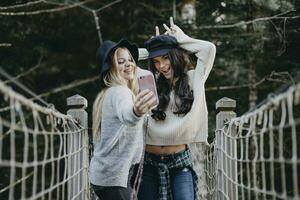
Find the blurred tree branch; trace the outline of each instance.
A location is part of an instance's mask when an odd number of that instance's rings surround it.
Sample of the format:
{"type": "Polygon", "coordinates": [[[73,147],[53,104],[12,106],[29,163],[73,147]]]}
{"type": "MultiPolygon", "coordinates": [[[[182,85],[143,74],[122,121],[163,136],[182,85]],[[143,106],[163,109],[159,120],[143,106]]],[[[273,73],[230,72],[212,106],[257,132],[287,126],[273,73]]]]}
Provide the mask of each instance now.
{"type": "MultiPolygon", "coordinates": [[[[64,86],[55,88],[48,92],[47,92],[37,95],[39,97],[44,97],[61,92],[81,86],[95,81],[99,79],[99,76],[94,76],[84,79],[80,80],[76,80],[64,86]]],[[[267,75],[257,82],[255,84],[256,87],[267,81],[279,82],[284,83],[288,81],[294,82],[293,78],[291,76],[288,72],[278,72],[272,71],[271,74],[267,75]]],[[[212,91],[227,90],[244,88],[248,88],[251,84],[239,84],[241,85],[231,86],[218,86],[208,87],[207,86],[206,91],[212,91]]],[[[36,98],[31,98],[34,99],[36,98]]]]}
{"type": "MultiPolygon", "coordinates": [[[[51,90],[48,92],[47,92],[37,95],[37,97],[44,97],[57,93],[64,91],[80,86],[84,85],[88,83],[93,82],[99,79],[99,75],[95,76],[80,80],[76,80],[68,84],[61,87],[56,88],[51,90]]],[[[31,99],[33,99],[37,98],[35,97],[33,98],[31,99]]]]}
{"type": "MultiPolygon", "coordinates": [[[[290,81],[294,84],[295,84],[295,82],[289,72],[278,72],[272,71],[271,74],[268,75],[264,77],[260,80],[255,83],[255,87],[257,87],[266,81],[278,82],[283,83],[290,81]]],[[[227,86],[218,86],[206,87],[206,91],[215,91],[228,90],[246,88],[248,88],[252,85],[250,84],[239,84],[241,85],[227,86]]]]}
{"type": "Polygon", "coordinates": [[[9,79],[3,82],[6,84],[12,82],[22,77],[27,75],[35,70],[41,66],[41,63],[43,56],[40,56],[40,57],[37,64],[36,65],[32,67],[28,70],[22,73],[21,73],[18,75],[14,77],[11,78],[13,79],[9,79]]]}
{"type": "Polygon", "coordinates": [[[292,12],[296,11],[294,10],[290,10],[270,17],[265,17],[257,18],[252,20],[246,21],[241,21],[237,23],[233,24],[216,25],[202,26],[198,26],[197,29],[219,29],[234,28],[241,27],[246,25],[253,24],[257,22],[265,21],[269,21],[277,19],[281,19],[285,20],[292,19],[296,19],[300,18],[300,16],[284,17],[281,16],[289,13],[292,12]]]}
{"type": "Polygon", "coordinates": [[[9,47],[13,45],[10,43],[0,43],[0,47],[9,47]]]}
{"type": "MultiPolygon", "coordinates": [[[[35,15],[46,13],[50,13],[63,11],[77,7],[79,7],[79,6],[96,0],[87,0],[79,3],[69,4],[60,4],[58,8],[54,8],[41,10],[30,11],[26,12],[27,11],[19,12],[0,12],[0,15],[11,16],[35,15]]],[[[43,0],[42,2],[52,4],[50,1],[43,0]]],[[[5,8],[5,7],[1,7],[3,11],[5,8]]],[[[56,3],[52,3],[55,4],[56,6],[56,3]]],[[[24,6],[26,5],[25,3],[24,6]]],[[[28,6],[31,4],[27,5],[28,6]]],[[[11,5],[10,8],[12,7],[11,5]]]]}
{"type": "Polygon", "coordinates": [[[0,12],[0,15],[9,16],[13,16],[32,15],[36,15],[46,13],[58,12],[77,7],[80,7],[92,13],[95,21],[95,24],[100,44],[101,45],[103,40],[99,22],[99,18],[97,15],[97,13],[113,5],[122,1],[123,0],[116,0],[105,5],[99,8],[95,9],[90,8],[84,5],[85,4],[96,0],[88,0],[78,3],[69,2],[67,3],[62,3],[54,2],[47,0],[39,0],[32,2],[28,2],[24,4],[17,5],[4,7],[0,7],[0,10],[4,10],[20,8],[27,7],[37,4],[42,3],[54,5],[58,5],[58,8],[53,8],[49,9],[39,10],[24,12],[26,11],[18,12],[0,12]]]}
{"type": "Polygon", "coordinates": [[[100,45],[101,45],[103,41],[102,36],[99,20],[99,18],[97,14],[99,12],[106,8],[107,8],[113,5],[122,1],[123,0],[116,0],[103,6],[101,8],[95,9],[90,8],[84,5],[80,5],[80,7],[92,13],[94,18],[96,28],[98,35],[98,37],[100,45]]]}
{"type": "Polygon", "coordinates": [[[22,4],[15,5],[11,6],[0,7],[0,11],[1,10],[15,9],[18,8],[27,7],[33,5],[45,2],[45,0],[36,0],[38,1],[29,2],[22,4]]]}

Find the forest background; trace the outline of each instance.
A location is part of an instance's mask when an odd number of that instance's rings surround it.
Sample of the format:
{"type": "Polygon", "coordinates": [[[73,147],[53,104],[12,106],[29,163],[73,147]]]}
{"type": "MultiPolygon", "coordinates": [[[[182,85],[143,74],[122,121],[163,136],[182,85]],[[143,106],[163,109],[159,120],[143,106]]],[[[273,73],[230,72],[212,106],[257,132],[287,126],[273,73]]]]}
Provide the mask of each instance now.
{"type": "MultiPolygon", "coordinates": [[[[186,33],[192,37],[213,42],[218,49],[214,66],[206,83],[206,96],[208,104],[210,139],[214,136],[216,110],[214,105],[221,97],[228,97],[237,101],[236,113],[240,115],[258,106],[261,101],[272,96],[281,91],[289,85],[300,81],[300,22],[299,1],[293,0],[211,0],[207,1],[183,0],[166,0],[162,1],[144,0],[119,0],[115,1],[99,0],[38,0],[34,1],[18,0],[0,0],[0,67],[12,76],[12,81],[0,74],[0,79],[17,91],[29,98],[34,98],[37,103],[41,104],[40,97],[61,112],[67,113],[66,98],[78,94],[86,98],[89,103],[87,110],[91,119],[92,104],[99,90],[99,71],[95,62],[95,53],[101,42],[108,39],[115,41],[126,38],[137,43],[140,48],[144,47],[144,42],[153,35],[155,25],[159,25],[162,32],[162,23],[169,23],[169,17],[173,16],[176,22],[186,33]],[[34,97],[15,85],[16,80],[35,93],[34,97]],[[183,7],[188,3],[193,8],[187,12],[183,7]],[[191,19],[185,19],[184,14],[191,15],[191,19]]],[[[147,68],[147,62],[139,62],[140,67],[147,68]]]]}

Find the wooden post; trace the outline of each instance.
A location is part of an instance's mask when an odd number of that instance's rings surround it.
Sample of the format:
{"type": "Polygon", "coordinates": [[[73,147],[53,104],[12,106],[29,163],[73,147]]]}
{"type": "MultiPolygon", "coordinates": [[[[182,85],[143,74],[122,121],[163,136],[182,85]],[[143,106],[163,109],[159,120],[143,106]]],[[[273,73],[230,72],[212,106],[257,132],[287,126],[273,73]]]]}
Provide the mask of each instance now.
{"type": "Polygon", "coordinates": [[[88,153],[88,129],[87,131],[88,123],[88,115],[85,110],[87,107],[87,99],[79,95],[75,95],[67,98],[67,105],[70,108],[67,112],[67,114],[72,116],[75,121],[79,124],[80,128],[76,127],[76,126],[73,122],[68,123],[71,130],[69,131],[76,131],[76,133],[71,133],[67,135],[67,148],[68,154],[73,154],[68,156],[68,165],[67,169],[70,180],[68,182],[68,199],[72,199],[72,197],[77,196],[76,200],[77,199],[90,199],[89,194],[89,189],[88,168],[89,164],[88,153]],[[80,152],[74,153],[80,150],[82,148],[80,152]],[[81,194],[78,193],[83,190],[81,194]]]}
{"type": "MultiPolygon", "coordinates": [[[[237,161],[233,160],[237,158],[237,149],[236,140],[229,138],[231,137],[226,137],[224,133],[221,129],[226,130],[229,128],[225,126],[225,123],[229,121],[237,115],[234,111],[236,107],[236,101],[229,98],[225,97],[216,102],[216,108],[218,112],[216,116],[216,148],[215,153],[217,165],[217,181],[216,185],[217,189],[217,194],[216,192],[217,199],[227,199],[234,200],[238,199],[238,190],[237,185],[232,182],[237,182],[237,161]],[[228,180],[232,178],[232,181],[228,180]],[[226,154],[229,156],[227,158],[226,154]],[[229,159],[229,157],[233,159],[229,159]]],[[[236,136],[235,128],[231,126],[230,136],[236,136]]]]}

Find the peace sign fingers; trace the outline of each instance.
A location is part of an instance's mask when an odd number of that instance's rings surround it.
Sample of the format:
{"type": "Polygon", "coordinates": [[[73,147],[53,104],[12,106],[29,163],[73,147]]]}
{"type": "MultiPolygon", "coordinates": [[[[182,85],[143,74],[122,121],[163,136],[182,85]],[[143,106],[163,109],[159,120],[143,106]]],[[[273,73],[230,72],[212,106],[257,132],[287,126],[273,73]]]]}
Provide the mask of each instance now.
{"type": "Polygon", "coordinates": [[[170,26],[171,28],[174,27],[175,23],[174,25],[173,17],[170,17],[170,26]]]}
{"type": "Polygon", "coordinates": [[[155,26],[155,36],[159,36],[160,35],[159,31],[159,27],[157,26],[155,26]]]}
{"type": "Polygon", "coordinates": [[[168,34],[169,32],[170,34],[171,30],[166,24],[163,24],[163,25],[166,30],[168,34]]]}
{"type": "MultiPolygon", "coordinates": [[[[166,32],[164,34],[170,35],[175,37],[182,32],[183,33],[181,29],[176,25],[174,23],[173,17],[170,17],[170,24],[169,26],[165,24],[163,24],[164,29],[165,27],[166,32]]],[[[155,36],[159,36],[160,34],[159,27],[157,26],[155,26],[155,36]]]]}

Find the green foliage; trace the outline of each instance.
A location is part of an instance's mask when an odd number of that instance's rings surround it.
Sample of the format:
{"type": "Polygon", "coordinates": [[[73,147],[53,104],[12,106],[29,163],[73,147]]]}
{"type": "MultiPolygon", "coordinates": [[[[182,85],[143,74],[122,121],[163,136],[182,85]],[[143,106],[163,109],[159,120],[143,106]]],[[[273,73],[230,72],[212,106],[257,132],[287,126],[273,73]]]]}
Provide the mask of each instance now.
{"type": "MultiPolygon", "coordinates": [[[[179,6],[177,6],[177,18],[175,22],[182,27],[187,34],[193,37],[214,42],[217,47],[217,54],[214,67],[206,84],[207,88],[214,86],[237,86],[248,84],[248,67],[250,58],[254,58],[256,69],[256,80],[258,81],[267,76],[273,71],[280,72],[288,72],[295,80],[299,73],[299,58],[298,53],[300,49],[299,19],[276,19],[256,22],[250,25],[254,31],[248,32],[246,25],[229,28],[200,28],[204,26],[233,24],[243,21],[247,21],[262,17],[269,17],[291,9],[295,9],[297,5],[293,0],[280,1],[276,0],[263,1],[257,0],[229,1],[213,0],[213,1],[196,1],[196,24],[189,26],[181,24],[179,6]]],[[[99,72],[95,63],[95,52],[99,44],[95,23],[92,13],[80,7],[76,7],[65,11],[23,16],[6,16],[0,15],[0,43],[11,43],[12,47],[0,47],[0,66],[12,75],[16,76],[37,64],[38,60],[42,56],[41,66],[26,76],[19,79],[22,83],[38,94],[49,91],[57,87],[61,87],[74,81],[94,76],[99,72]]],[[[162,23],[168,23],[169,16],[173,14],[172,5],[173,1],[126,0],[104,9],[98,13],[102,36],[104,40],[108,39],[116,41],[125,37],[143,47],[144,42],[154,34],[154,25],[160,25],[161,32],[163,30],[162,23]]],[[[248,110],[248,87],[236,88],[238,89],[211,91],[207,91],[208,106],[210,113],[210,129],[213,134],[214,127],[214,109],[216,101],[224,96],[232,98],[237,100],[237,113],[241,114],[248,110]]],[[[56,105],[57,109],[63,112],[67,110],[64,99],[77,93],[87,98],[89,102],[88,112],[91,113],[92,103],[98,91],[98,81],[48,96],[44,99],[56,105]]],[[[267,81],[257,87],[259,101],[265,98],[269,92],[273,92],[284,82],[273,82],[267,81]]],[[[7,12],[32,11],[45,9],[56,8],[56,5],[38,4],[29,7],[6,10],[0,10],[0,12],[7,12]]],[[[111,1],[95,1],[84,5],[94,9],[107,5],[111,1]]],[[[1,1],[0,6],[10,6],[31,1],[19,0],[17,1],[1,1]]],[[[292,12],[283,16],[296,16],[299,12],[292,12]]],[[[52,0],[52,2],[61,3],[70,2],[66,1],[52,0]]],[[[181,1],[177,0],[175,4],[179,5],[181,1]]]]}

